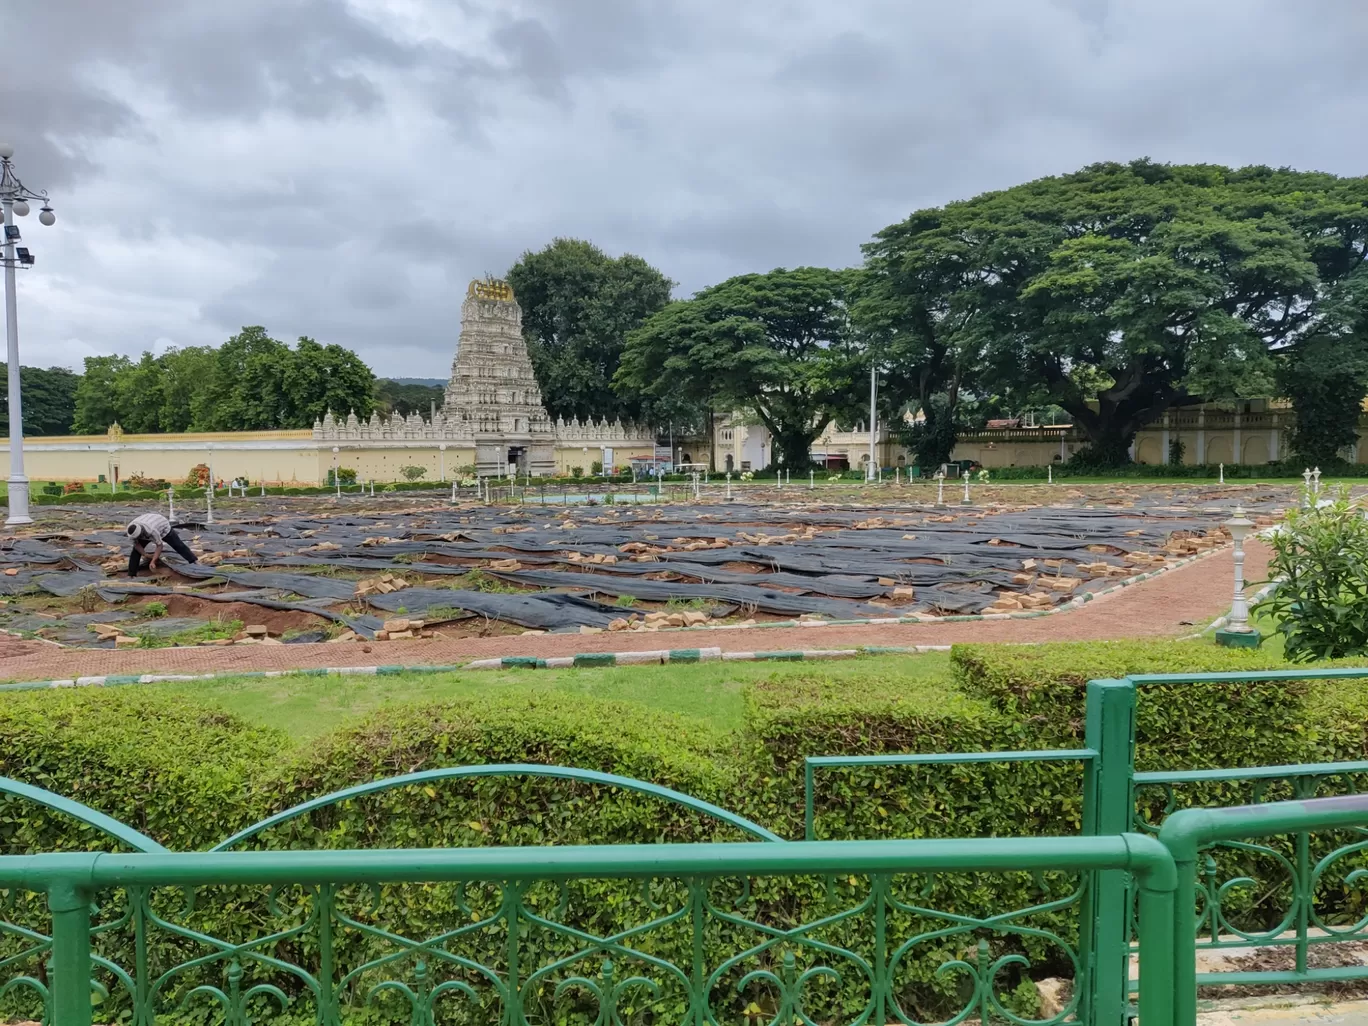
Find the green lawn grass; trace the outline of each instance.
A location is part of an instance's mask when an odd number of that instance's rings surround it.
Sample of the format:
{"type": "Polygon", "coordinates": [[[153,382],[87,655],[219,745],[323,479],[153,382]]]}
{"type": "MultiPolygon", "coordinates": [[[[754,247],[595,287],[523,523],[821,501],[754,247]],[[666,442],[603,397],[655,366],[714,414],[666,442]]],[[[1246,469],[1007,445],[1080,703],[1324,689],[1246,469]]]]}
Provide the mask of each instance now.
{"type": "MultiPolygon", "coordinates": [[[[292,676],[277,678],[236,678],[195,683],[137,685],[183,694],[197,701],[282,730],[301,741],[328,732],[343,722],[393,704],[457,700],[492,694],[520,695],[559,694],[633,703],[695,719],[722,732],[741,726],[743,710],[741,688],[752,680],[812,672],[812,663],[718,663],[551,670],[514,670],[400,674],[392,676],[292,676]]],[[[907,682],[949,679],[949,653],[933,653],[915,656],[875,656],[822,664],[824,676],[886,674],[890,681],[907,682]]]]}

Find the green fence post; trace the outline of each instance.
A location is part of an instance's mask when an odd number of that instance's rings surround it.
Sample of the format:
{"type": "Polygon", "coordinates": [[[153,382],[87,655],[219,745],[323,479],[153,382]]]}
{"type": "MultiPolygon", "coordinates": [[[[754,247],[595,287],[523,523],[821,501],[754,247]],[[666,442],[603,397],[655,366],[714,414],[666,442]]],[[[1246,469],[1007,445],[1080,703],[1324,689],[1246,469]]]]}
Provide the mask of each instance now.
{"type": "Polygon", "coordinates": [[[52,918],[51,976],[50,985],[53,1026],[90,1026],[92,1021],[90,931],[91,925],[90,896],[68,882],[53,884],[48,893],[48,903],[52,918]]]}
{"type": "MultiPolygon", "coordinates": [[[[1085,746],[1096,753],[1085,781],[1085,835],[1100,836],[1124,834],[1132,829],[1133,801],[1135,687],[1128,680],[1098,680],[1087,683],[1086,701],[1085,746]]],[[[1082,930],[1089,981],[1084,1020],[1094,1026],[1121,1026],[1126,1022],[1129,999],[1129,928],[1130,874],[1120,870],[1095,871],[1091,897],[1087,905],[1082,930]]]]}

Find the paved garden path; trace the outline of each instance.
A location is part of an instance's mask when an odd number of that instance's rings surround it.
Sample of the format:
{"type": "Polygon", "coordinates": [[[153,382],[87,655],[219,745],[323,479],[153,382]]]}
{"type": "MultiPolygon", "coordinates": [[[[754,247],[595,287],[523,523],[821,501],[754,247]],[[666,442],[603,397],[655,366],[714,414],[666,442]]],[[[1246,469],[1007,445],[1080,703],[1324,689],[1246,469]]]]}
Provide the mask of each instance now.
{"type": "MultiPolygon", "coordinates": [[[[1031,619],[897,625],[805,627],[586,635],[501,636],[482,639],[397,641],[393,642],[111,650],[62,649],[51,644],[0,635],[0,680],[68,679],[88,675],[268,670],[359,665],[450,665],[477,659],[514,655],[548,657],[590,652],[618,652],[709,646],[735,651],[850,648],[872,645],[902,646],[947,644],[966,641],[1031,642],[1180,636],[1228,611],[1234,570],[1229,547],[1179,568],[1111,594],[1073,611],[1031,619]]],[[[1262,580],[1270,551],[1264,543],[1253,539],[1247,546],[1246,579],[1262,580]]]]}

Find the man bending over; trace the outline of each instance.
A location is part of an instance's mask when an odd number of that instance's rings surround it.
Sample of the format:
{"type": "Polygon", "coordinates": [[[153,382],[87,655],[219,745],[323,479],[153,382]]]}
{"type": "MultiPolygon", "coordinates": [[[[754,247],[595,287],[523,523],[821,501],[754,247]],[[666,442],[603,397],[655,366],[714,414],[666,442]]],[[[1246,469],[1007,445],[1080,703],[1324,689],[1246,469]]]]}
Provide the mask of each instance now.
{"type": "Polygon", "coordinates": [[[149,545],[154,546],[154,552],[149,556],[148,569],[157,569],[164,546],[168,544],[189,563],[197,563],[196,556],[178,535],[170,521],[159,513],[146,513],[136,518],[127,525],[126,532],[132,542],[128,569],[129,577],[137,577],[142,567],[142,560],[149,545]]]}

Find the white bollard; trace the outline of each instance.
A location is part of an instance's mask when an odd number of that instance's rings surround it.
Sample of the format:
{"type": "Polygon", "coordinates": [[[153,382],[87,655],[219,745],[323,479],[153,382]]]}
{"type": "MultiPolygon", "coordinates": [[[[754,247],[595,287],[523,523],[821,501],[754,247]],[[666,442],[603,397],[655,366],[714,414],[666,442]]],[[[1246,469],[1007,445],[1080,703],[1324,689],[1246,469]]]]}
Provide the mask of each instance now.
{"type": "Polygon", "coordinates": [[[455,503],[457,499],[457,483],[454,479],[452,483],[451,494],[451,502],[455,503]]]}
{"type": "Polygon", "coordinates": [[[1224,484],[1223,462],[1218,465],[1218,484],[1224,484]]]}
{"type": "Polygon", "coordinates": [[[810,468],[810,480],[809,485],[811,491],[815,488],[815,471],[810,468]]]}
{"type": "Polygon", "coordinates": [[[941,507],[945,506],[944,499],[944,473],[937,473],[935,477],[938,487],[936,506],[941,507]]]}
{"type": "Polygon", "coordinates": [[[1052,473],[1052,465],[1047,465],[1047,484],[1053,484],[1052,473]]]}
{"type": "Polygon", "coordinates": [[[175,519],[174,498],[174,488],[168,488],[168,520],[174,523],[175,519]]]}
{"type": "Polygon", "coordinates": [[[726,499],[730,502],[732,498],[731,483],[731,472],[726,472],[726,499]]]}
{"type": "Polygon", "coordinates": [[[966,470],[963,474],[964,488],[962,503],[964,505],[970,504],[970,472],[966,470]]]}

